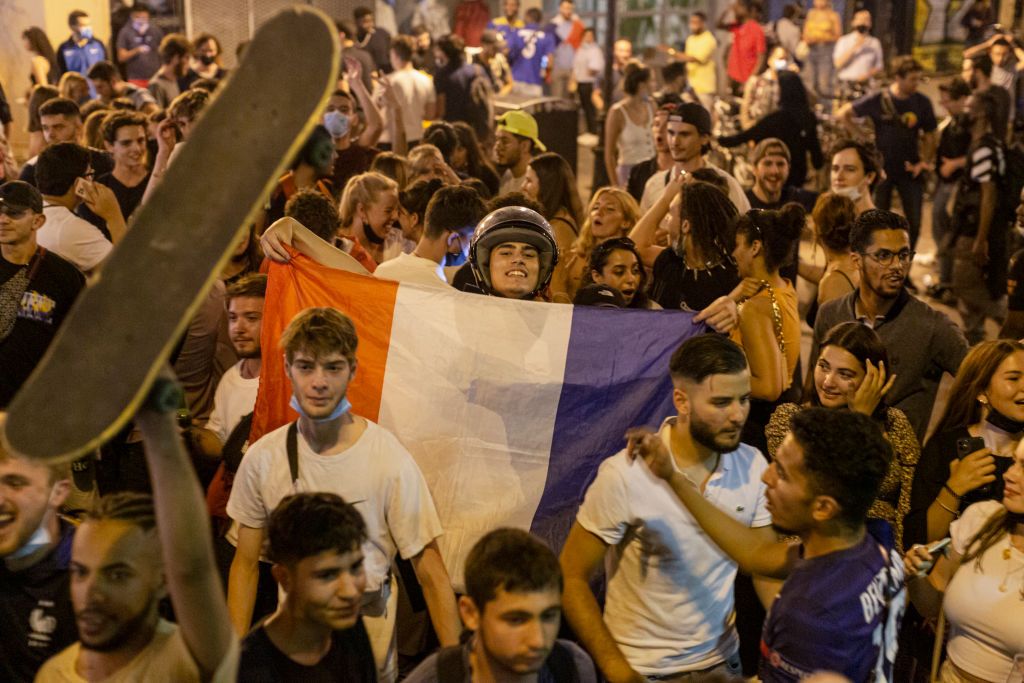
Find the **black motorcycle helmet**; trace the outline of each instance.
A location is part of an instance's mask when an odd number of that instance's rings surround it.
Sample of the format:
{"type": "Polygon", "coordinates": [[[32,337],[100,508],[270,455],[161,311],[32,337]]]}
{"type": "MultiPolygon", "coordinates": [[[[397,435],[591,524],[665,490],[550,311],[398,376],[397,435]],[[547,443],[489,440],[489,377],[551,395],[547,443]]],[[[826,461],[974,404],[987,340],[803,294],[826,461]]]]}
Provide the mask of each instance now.
{"type": "Polygon", "coordinates": [[[529,244],[539,250],[540,270],[537,285],[529,296],[534,296],[548,286],[558,259],[558,249],[551,226],[540,214],[526,207],[512,206],[497,209],[483,218],[474,232],[469,252],[469,261],[480,287],[488,294],[494,295],[490,275],[490,256],[492,249],[504,243],[517,242],[529,244]]]}

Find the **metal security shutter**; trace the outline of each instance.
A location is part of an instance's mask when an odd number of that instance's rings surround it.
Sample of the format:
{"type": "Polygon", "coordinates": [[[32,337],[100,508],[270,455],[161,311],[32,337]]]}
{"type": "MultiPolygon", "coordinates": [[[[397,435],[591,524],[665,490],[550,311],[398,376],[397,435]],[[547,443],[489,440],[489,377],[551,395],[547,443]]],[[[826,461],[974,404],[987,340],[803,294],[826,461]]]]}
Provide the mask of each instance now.
{"type": "Polygon", "coordinates": [[[250,39],[254,30],[278,11],[297,4],[309,4],[319,9],[332,18],[352,20],[353,10],[360,5],[374,6],[373,0],[315,0],[303,3],[286,0],[185,0],[186,24],[192,38],[203,32],[211,33],[219,39],[224,50],[223,61],[225,67],[230,69],[236,66],[235,51],[240,43],[250,39]]]}

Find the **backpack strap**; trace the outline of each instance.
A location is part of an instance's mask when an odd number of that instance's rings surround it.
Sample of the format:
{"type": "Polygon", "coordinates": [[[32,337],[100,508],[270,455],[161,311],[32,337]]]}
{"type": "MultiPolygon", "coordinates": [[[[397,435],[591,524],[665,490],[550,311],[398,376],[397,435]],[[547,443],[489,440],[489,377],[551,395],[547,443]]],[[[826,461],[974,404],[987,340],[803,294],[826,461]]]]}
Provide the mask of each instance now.
{"type": "Polygon", "coordinates": [[[545,665],[553,675],[555,681],[562,683],[580,683],[580,679],[573,655],[570,649],[557,640],[556,640],[545,665]]]}
{"type": "Polygon", "coordinates": [[[883,114],[883,119],[896,125],[902,128],[907,128],[907,127],[897,109],[891,93],[887,88],[883,88],[881,92],[881,106],[883,114]]]}
{"type": "Polygon", "coordinates": [[[462,683],[466,677],[466,671],[464,666],[462,649],[462,645],[456,645],[443,648],[438,651],[436,663],[436,668],[437,680],[447,683],[462,683]]]}
{"type": "Polygon", "coordinates": [[[294,485],[298,482],[299,474],[298,462],[297,439],[298,433],[297,422],[293,422],[289,426],[286,439],[286,448],[291,478],[294,485]]]}

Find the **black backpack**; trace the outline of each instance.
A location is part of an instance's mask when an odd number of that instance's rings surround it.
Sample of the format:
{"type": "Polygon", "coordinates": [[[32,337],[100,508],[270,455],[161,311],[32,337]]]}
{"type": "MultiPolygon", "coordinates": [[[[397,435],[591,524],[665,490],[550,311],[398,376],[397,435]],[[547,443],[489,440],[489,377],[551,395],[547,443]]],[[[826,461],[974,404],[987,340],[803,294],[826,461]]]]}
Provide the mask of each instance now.
{"type": "MultiPolygon", "coordinates": [[[[466,680],[467,673],[463,660],[463,645],[457,645],[440,649],[438,653],[436,671],[438,681],[444,683],[460,683],[466,680]]],[[[545,663],[545,667],[549,670],[557,683],[580,683],[580,679],[572,653],[569,648],[556,641],[548,658],[545,663]]]]}

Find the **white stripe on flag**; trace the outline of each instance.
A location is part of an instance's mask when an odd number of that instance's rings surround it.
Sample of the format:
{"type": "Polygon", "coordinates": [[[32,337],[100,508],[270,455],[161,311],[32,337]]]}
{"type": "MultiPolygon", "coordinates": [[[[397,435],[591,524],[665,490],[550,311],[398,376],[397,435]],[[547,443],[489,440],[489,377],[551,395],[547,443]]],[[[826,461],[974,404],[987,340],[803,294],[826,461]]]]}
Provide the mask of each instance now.
{"type": "Polygon", "coordinates": [[[463,590],[463,562],[475,540],[498,525],[529,529],[544,489],[555,419],[564,374],[573,310],[572,306],[548,306],[404,285],[398,288],[378,423],[393,432],[409,450],[424,473],[446,532],[438,543],[456,590],[463,590]]]}

